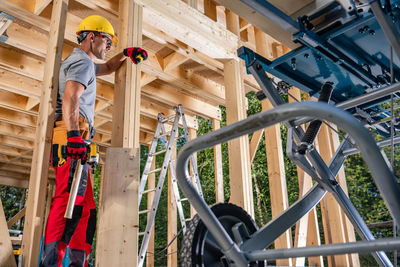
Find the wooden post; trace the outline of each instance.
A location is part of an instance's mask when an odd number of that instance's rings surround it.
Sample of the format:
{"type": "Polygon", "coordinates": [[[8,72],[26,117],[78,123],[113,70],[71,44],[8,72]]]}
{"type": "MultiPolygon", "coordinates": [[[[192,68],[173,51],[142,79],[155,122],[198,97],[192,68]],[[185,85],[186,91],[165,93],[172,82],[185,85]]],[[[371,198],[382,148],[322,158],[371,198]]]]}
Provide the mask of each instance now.
{"type": "MultiPolygon", "coordinates": [[[[231,193],[230,202],[235,204],[243,208],[254,218],[253,193],[251,176],[248,135],[246,135],[228,142],[229,165],[230,187],[231,193]]],[[[238,59],[229,59],[224,64],[224,76],[226,95],[226,119],[228,125],[246,118],[245,101],[243,82],[240,70],[240,65],[238,59]]]]}
{"type": "MultiPolygon", "coordinates": [[[[99,215],[97,246],[98,246],[96,260],[97,266],[122,266],[135,265],[138,260],[138,185],[140,173],[140,147],[139,143],[140,129],[140,90],[141,64],[135,65],[128,59],[124,64],[116,71],[115,78],[112,135],[111,143],[112,147],[107,150],[102,189],[102,200],[99,215]]],[[[142,43],[142,18],[143,8],[132,0],[119,0],[119,15],[118,30],[119,36],[118,50],[122,52],[122,48],[133,46],[140,47],[142,43]]]]}
{"type": "MultiPolygon", "coordinates": [[[[264,129],[266,145],[267,161],[270,191],[272,218],[275,218],[288,208],[289,204],[288,201],[286,180],[281,137],[280,125],[278,124],[264,129]]],[[[267,49],[265,33],[256,28],[255,29],[256,52],[262,55],[267,55],[267,49]]],[[[275,241],[275,248],[279,249],[282,248],[292,248],[291,233],[290,228],[275,241]]],[[[278,265],[292,266],[292,259],[283,259],[276,261],[278,265]]],[[[265,111],[274,107],[272,105],[267,99],[262,102],[262,110],[265,111]]]]}
{"type": "MultiPolygon", "coordinates": [[[[343,210],[341,210],[342,214],[343,222],[342,222],[345,227],[345,233],[346,241],[349,242],[355,242],[356,240],[354,228],[353,226],[345,214],[343,210]]],[[[329,128],[329,133],[332,153],[333,155],[340,145],[339,137],[337,133],[333,130],[329,128]]],[[[347,195],[348,195],[348,191],[345,173],[344,171],[344,167],[342,166],[337,176],[337,179],[340,185],[346,194],[347,195]]],[[[360,263],[358,254],[350,254],[349,256],[348,254],[350,265],[351,266],[360,266],[360,263]]],[[[331,125],[335,129],[337,129],[336,126],[331,125]]]]}
{"type": "Polygon", "coordinates": [[[138,226],[138,188],[139,182],[138,178],[139,170],[139,162],[140,158],[136,156],[133,150],[129,148],[111,148],[107,149],[106,158],[106,163],[104,167],[104,172],[101,203],[99,211],[99,219],[97,233],[96,266],[129,266],[136,265],[137,260],[138,226]]]}
{"type": "MultiPolygon", "coordinates": [[[[214,146],[214,158],[215,178],[216,202],[217,203],[223,203],[224,201],[224,197],[223,176],[222,155],[221,144],[214,146]]],[[[213,124],[213,131],[220,129],[220,121],[215,119],[214,118],[212,122],[213,124]]]]}
{"type": "MultiPolygon", "coordinates": [[[[309,213],[302,218],[297,222],[296,227],[294,247],[304,247],[310,245],[316,246],[321,244],[320,239],[317,217],[315,206],[309,213]]],[[[299,188],[299,198],[303,197],[312,187],[312,178],[300,168],[297,167],[298,178],[299,188]]],[[[297,100],[301,101],[301,94],[299,88],[294,88],[289,90],[290,95],[292,95],[295,99],[289,96],[289,102],[292,103],[297,100]]],[[[317,257],[309,257],[308,260],[309,265],[314,266],[323,266],[323,256],[317,257]]],[[[301,258],[296,258],[294,266],[305,266],[305,257],[301,258]]]]}
{"type": "MultiPolygon", "coordinates": [[[[345,233],[345,229],[343,223],[343,219],[342,212],[339,205],[329,191],[321,202],[321,209],[323,221],[325,242],[326,244],[335,243],[342,243],[346,242],[345,233]]],[[[326,125],[322,124],[318,137],[319,149],[321,155],[324,161],[328,164],[332,156],[331,146],[328,129],[326,125]]],[[[327,256],[329,266],[349,266],[349,261],[347,255],[338,255],[334,256],[327,256]]]]}
{"type": "Polygon", "coordinates": [[[227,9],[225,9],[226,23],[226,25],[227,29],[236,35],[239,35],[239,20],[238,15],[227,9]]]}
{"type": "MultiPolygon", "coordinates": [[[[167,238],[167,245],[171,242],[177,234],[177,222],[178,224],[177,215],[178,217],[177,211],[177,207],[172,182],[172,178],[171,171],[169,168],[168,173],[168,198],[167,205],[168,215],[167,238]]],[[[177,254],[178,247],[177,242],[173,242],[167,249],[167,267],[176,267],[178,263],[177,254]]],[[[171,161],[175,161],[177,155],[176,148],[176,142],[173,143],[171,154],[171,161]]],[[[176,164],[173,162],[174,170],[176,164]]]]}
{"type": "Polygon", "coordinates": [[[22,260],[23,266],[37,266],[39,259],[39,250],[42,233],[44,211],[48,174],[52,132],[54,120],[54,113],[56,102],[58,86],[59,72],[61,61],[61,55],[64,38],[67,8],[68,8],[68,0],[54,0],[50,25],[49,38],[44,74],[43,84],[40,101],[39,112],[39,116],[37,122],[35,142],[32,161],[27,202],[27,209],[24,228],[24,235],[22,245],[22,260]]]}
{"type": "MultiPolygon", "coordinates": [[[[190,128],[188,129],[189,133],[189,139],[192,140],[196,138],[197,136],[197,130],[192,128],[190,128]]],[[[193,170],[191,163],[190,164],[190,170],[191,180],[197,190],[197,186],[194,179],[193,170]]],[[[194,206],[190,205],[190,214],[192,219],[196,214],[196,210],[192,207],[194,206]]],[[[197,153],[194,153],[193,155],[196,163],[196,168],[197,166],[197,153]]]]}
{"type": "MultiPolygon", "coordinates": [[[[146,265],[148,267],[154,267],[154,255],[155,251],[154,246],[154,239],[155,237],[154,224],[151,231],[151,233],[147,250],[146,265]]],[[[147,195],[147,209],[151,211],[151,209],[155,194],[154,190],[153,192],[149,192],[147,195]]],[[[150,188],[155,188],[155,173],[152,173],[148,175],[147,187],[150,188]]],[[[156,167],[155,168],[156,159],[153,159],[150,169],[150,170],[154,170],[156,167]]],[[[150,214],[147,215],[147,216],[149,220],[150,214]]],[[[150,150],[150,146],[148,146],[149,151],[150,150]]]]}
{"type": "MultiPolygon", "coordinates": [[[[141,64],[135,65],[127,59],[124,64],[117,70],[115,75],[113,119],[112,136],[111,145],[114,147],[124,147],[139,148],[140,106],[140,99],[141,89],[140,85],[141,71],[141,64]]],[[[141,47],[142,43],[142,18],[143,8],[132,0],[120,0],[119,9],[119,36],[118,49],[121,50],[129,46],[141,47]]]]}
{"type": "Polygon", "coordinates": [[[217,21],[217,11],[215,2],[212,0],[204,0],[204,14],[211,19],[215,21],[217,21]]]}
{"type": "Polygon", "coordinates": [[[8,232],[8,228],[7,223],[2,204],[1,199],[0,200],[0,252],[0,266],[4,266],[15,267],[17,266],[15,260],[13,253],[12,245],[9,233],[8,232]]]}

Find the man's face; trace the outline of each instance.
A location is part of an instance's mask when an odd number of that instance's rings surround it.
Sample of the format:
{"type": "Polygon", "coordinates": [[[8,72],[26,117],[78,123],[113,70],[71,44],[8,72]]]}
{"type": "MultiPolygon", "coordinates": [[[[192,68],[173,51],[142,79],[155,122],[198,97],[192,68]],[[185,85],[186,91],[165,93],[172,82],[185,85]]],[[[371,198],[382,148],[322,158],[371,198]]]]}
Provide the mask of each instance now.
{"type": "Polygon", "coordinates": [[[110,50],[112,45],[112,41],[111,36],[107,34],[93,33],[94,35],[92,50],[93,54],[99,59],[104,60],[105,58],[106,53],[110,50]]]}

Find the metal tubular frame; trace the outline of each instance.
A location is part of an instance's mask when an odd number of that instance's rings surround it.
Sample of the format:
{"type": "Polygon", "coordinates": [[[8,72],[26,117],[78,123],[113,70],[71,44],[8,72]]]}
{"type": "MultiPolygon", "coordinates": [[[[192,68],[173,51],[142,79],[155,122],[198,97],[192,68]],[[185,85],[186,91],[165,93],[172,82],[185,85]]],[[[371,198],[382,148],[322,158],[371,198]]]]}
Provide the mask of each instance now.
{"type": "MultiPolygon", "coordinates": [[[[331,121],[350,134],[356,142],[365,160],[370,168],[375,181],[392,214],[397,220],[400,216],[400,189],[374,140],[360,122],[347,113],[330,105],[312,102],[305,102],[281,105],[272,110],[257,114],[247,119],[225,127],[219,130],[197,138],[184,146],[179,153],[176,167],[178,182],[182,190],[196,210],[202,220],[223,250],[226,256],[235,262],[236,266],[245,266],[251,260],[248,253],[255,253],[254,243],[253,237],[260,238],[270,234],[273,228],[266,226],[259,230],[239,247],[232,240],[209,208],[207,204],[196,191],[190,180],[187,163],[191,154],[212,146],[223,143],[238,137],[272,125],[278,123],[305,116],[310,117],[317,115],[317,119],[331,121]],[[241,248],[246,247],[246,252],[241,248]]],[[[370,252],[378,250],[385,250],[385,244],[377,243],[362,252],[370,252]]],[[[382,265],[391,266],[391,263],[384,260],[386,255],[382,253],[376,253],[382,265]]],[[[347,205],[352,206],[350,202],[343,201],[347,197],[341,196],[342,192],[335,184],[338,197],[347,205]]],[[[346,244],[346,248],[357,251],[358,243],[346,244]]],[[[313,253],[321,253],[326,248],[309,248],[313,253]]],[[[322,185],[314,188],[326,187],[326,183],[320,183],[322,185]]],[[[400,249],[400,241],[396,246],[400,249]]],[[[348,209],[353,217],[352,210],[348,209]]]]}

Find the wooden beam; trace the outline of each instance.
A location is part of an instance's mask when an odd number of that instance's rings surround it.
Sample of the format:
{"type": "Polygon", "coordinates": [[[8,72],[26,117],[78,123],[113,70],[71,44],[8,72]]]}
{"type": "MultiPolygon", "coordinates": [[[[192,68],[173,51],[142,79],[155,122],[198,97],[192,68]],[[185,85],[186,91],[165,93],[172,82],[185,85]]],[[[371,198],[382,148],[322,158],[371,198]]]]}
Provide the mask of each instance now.
{"type": "Polygon", "coordinates": [[[217,11],[215,2],[212,0],[204,0],[204,14],[208,17],[214,21],[217,21],[217,11]]]}
{"type": "MultiPolygon", "coordinates": [[[[264,130],[265,136],[267,158],[268,176],[270,191],[272,218],[274,218],[278,216],[289,207],[287,189],[286,179],[281,137],[280,124],[268,127],[264,130]]],[[[290,228],[288,230],[275,240],[274,244],[276,249],[292,248],[292,237],[290,228]]],[[[292,266],[292,262],[291,259],[284,259],[280,260],[277,260],[277,265],[292,266]]],[[[273,108],[272,104],[267,100],[262,101],[262,110],[265,111],[273,108]]]]}
{"type": "MultiPolygon", "coordinates": [[[[196,190],[198,190],[198,188],[195,182],[193,170],[193,166],[191,162],[190,163],[190,171],[191,181],[193,184],[196,190]]],[[[194,129],[189,129],[189,139],[191,140],[195,140],[193,139],[197,138],[197,131],[194,129]]],[[[192,219],[196,214],[197,213],[193,206],[190,203],[190,215],[192,219]]],[[[197,168],[197,153],[194,153],[193,155],[196,166],[194,167],[197,168]]]]}
{"type": "MultiPolygon", "coordinates": [[[[177,208],[176,200],[173,187],[172,181],[171,168],[168,171],[168,179],[167,185],[168,183],[167,212],[167,222],[168,220],[167,229],[167,244],[170,244],[176,236],[177,234],[178,215],[177,208]]],[[[178,258],[177,256],[178,246],[177,242],[173,242],[167,249],[167,267],[174,267],[178,265],[178,258]]],[[[172,145],[171,156],[171,161],[176,162],[177,151],[176,142],[172,145]]],[[[174,169],[176,164],[173,163],[174,169]]]]}
{"type": "Polygon", "coordinates": [[[29,181],[27,180],[16,179],[11,177],[5,176],[0,175],[0,185],[10,186],[20,188],[28,188],[29,184],[29,181]]]}
{"type": "Polygon", "coordinates": [[[222,25],[216,24],[210,19],[193,8],[187,5],[183,1],[169,0],[160,1],[154,0],[136,0],[140,4],[144,6],[144,18],[145,22],[163,31],[169,35],[208,55],[214,58],[232,58],[236,56],[236,50],[238,46],[238,38],[234,35],[225,29],[222,25]]]}
{"type": "MultiPolygon", "coordinates": [[[[154,267],[154,256],[155,248],[154,244],[155,236],[155,226],[154,228],[155,222],[153,226],[154,227],[152,227],[146,255],[146,267],[154,267]]],[[[155,173],[152,173],[148,175],[147,188],[155,188],[156,184],[156,180],[155,173]]],[[[155,192],[153,191],[154,192],[149,192],[147,195],[147,210],[151,210],[153,202],[155,196],[155,192]]],[[[154,159],[151,164],[150,169],[152,170],[156,169],[156,160],[154,159]]],[[[150,213],[148,213],[147,217],[148,221],[150,217],[150,213]]],[[[150,149],[150,145],[147,145],[148,149],[149,152],[150,149]]]]}
{"type": "MultiPolygon", "coordinates": [[[[215,181],[216,199],[216,203],[224,203],[224,191],[223,178],[223,174],[222,155],[221,144],[220,144],[213,147],[214,153],[214,161],[215,181]]],[[[220,121],[218,120],[213,119],[212,121],[213,125],[213,131],[220,129],[220,121]]]]}
{"type": "MultiPolygon", "coordinates": [[[[321,210],[323,221],[325,242],[326,244],[335,243],[346,243],[345,232],[345,228],[344,228],[341,208],[331,193],[328,192],[325,196],[321,202],[321,210]]],[[[319,146],[319,151],[322,157],[326,164],[328,164],[333,155],[330,142],[328,128],[325,124],[322,124],[320,131],[317,137],[319,146]]],[[[334,256],[327,256],[329,266],[350,266],[349,260],[347,255],[338,255],[334,256]]]]}
{"type": "MultiPolygon", "coordinates": [[[[249,147],[248,136],[246,135],[228,142],[229,165],[230,183],[231,197],[229,201],[241,207],[248,212],[254,218],[253,193],[249,152],[249,147]]],[[[245,99],[242,76],[241,78],[240,65],[238,59],[231,59],[226,61],[224,70],[225,74],[226,102],[226,119],[228,125],[246,118],[245,99]]]]}
{"type": "Polygon", "coordinates": [[[162,103],[174,106],[181,103],[186,111],[192,114],[197,114],[204,117],[212,119],[221,119],[221,112],[218,106],[212,105],[202,101],[196,99],[186,94],[178,93],[169,86],[162,84],[153,82],[151,85],[147,85],[142,88],[142,96],[155,100],[154,96],[157,96],[162,103]]]}
{"type": "Polygon", "coordinates": [[[259,144],[264,133],[264,129],[257,131],[253,133],[250,143],[250,162],[252,163],[255,157],[258,147],[259,144]]]}
{"type": "MultiPolygon", "coordinates": [[[[102,203],[99,218],[105,218],[100,220],[99,224],[97,257],[100,266],[120,266],[135,265],[138,261],[138,184],[140,173],[140,146],[139,142],[140,128],[140,88],[141,64],[135,66],[129,61],[125,61],[115,74],[114,101],[112,132],[111,148],[107,150],[105,169],[102,188],[102,203]],[[134,206],[127,211],[124,207],[128,202],[134,206]],[[114,244],[110,250],[110,244],[114,244]]],[[[119,0],[119,13],[118,30],[120,34],[118,47],[142,46],[142,18],[143,12],[142,7],[132,1],[119,0]]]]}
{"type": "Polygon", "coordinates": [[[107,150],[104,168],[104,174],[102,178],[101,194],[97,235],[96,260],[98,266],[129,266],[134,265],[137,260],[137,256],[138,210],[139,157],[135,156],[139,152],[135,152],[128,148],[116,148],[112,147],[107,150]],[[126,208],[128,202],[130,209],[126,208]],[[116,179],[121,177],[125,179],[116,179]]]}
{"type": "Polygon", "coordinates": [[[22,209],[9,220],[7,222],[7,226],[9,230],[17,221],[19,221],[24,215],[25,217],[26,208],[25,206],[23,209],[22,209]]]}
{"type": "Polygon", "coordinates": [[[39,252],[37,248],[39,249],[42,230],[42,223],[44,211],[45,192],[48,175],[48,165],[50,154],[51,139],[52,133],[57,92],[52,88],[57,88],[59,70],[61,62],[61,49],[64,38],[66,16],[68,5],[68,0],[54,0],[50,28],[50,35],[46,62],[45,67],[45,73],[39,111],[38,126],[36,132],[35,147],[32,162],[31,174],[29,186],[29,192],[27,202],[27,212],[24,229],[24,237],[22,245],[23,257],[23,262],[24,266],[32,266],[37,264],[39,259],[39,252]]]}
{"type": "MultiPolygon", "coordinates": [[[[352,224],[347,217],[343,210],[341,210],[342,214],[343,221],[342,222],[345,228],[345,232],[346,242],[355,242],[356,240],[354,228],[352,224]]],[[[340,145],[339,136],[334,130],[330,128],[329,130],[329,134],[332,154],[334,154],[340,145]]],[[[338,181],[344,192],[348,195],[348,191],[345,172],[344,171],[344,166],[340,169],[336,178],[338,181]]],[[[358,254],[348,254],[350,266],[360,266],[360,263],[358,254]]],[[[337,127],[333,125],[330,126],[337,130],[337,127]]]]}
{"type": "Polygon", "coordinates": [[[11,240],[8,231],[7,223],[2,204],[1,199],[0,200],[0,241],[1,239],[0,246],[0,266],[6,266],[15,267],[17,266],[15,260],[15,258],[13,254],[13,250],[11,240]]]}

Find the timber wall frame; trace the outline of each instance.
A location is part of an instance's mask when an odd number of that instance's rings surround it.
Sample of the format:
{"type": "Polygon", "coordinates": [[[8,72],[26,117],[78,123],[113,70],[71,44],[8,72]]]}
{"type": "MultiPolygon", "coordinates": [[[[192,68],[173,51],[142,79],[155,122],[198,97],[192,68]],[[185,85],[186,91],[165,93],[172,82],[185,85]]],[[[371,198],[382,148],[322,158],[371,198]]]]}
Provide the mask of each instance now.
{"type": "MultiPolygon", "coordinates": [[[[156,115],[161,112],[168,116],[174,113],[173,106],[182,103],[192,138],[196,136],[197,123],[196,115],[213,121],[213,129],[219,129],[221,117],[220,105],[226,106],[228,124],[246,118],[245,92],[260,90],[252,77],[245,74],[243,63],[236,56],[236,49],[243,44],[272,60],[289,50],[238,16],[211,0],[68,0],[1,0],[0,6],[0,64],[0,184],[25,188],[29,188],[26,212],[23,247],[24,266],[34,266],[38,260],[38,249],[46,211],[46,192],[53,192],[54,172],[47,164],[49,157],[49,143],[53,120],[54,93],[51,89],[57,82],[57,75],[60,62],[77,46],[75,32],[81,19],[92,14],[103,15],[111,21],[121,42],[109,53],[108,58],[128,45],[141,46],[149,52],[149,59],[139,66],[125,64],[116,74],[98,77],[95,116],[96,133],[94,141],[100,145],[101,163],[106,165],[104,179],[113,171],[114,165],[105,161],[107,148],[113,147],[108,157],[112,157],[113,153],[128,155],[120,161],[134,165],[126,173],[118,173],[114,183],[102,183],[99,227],[105,234],[99,230],[97,258],[102,260],[97,266],[112,266],[105,261],[118,257],[122,262],[132,262],[132,255],[137,256],[136,227],[120,230],[123,224],[137,224],[137,210],[131,209],[125,219],[118,226],[106,219],[126,211],[105,209],[112,205],[112,189],[137,191],[139,144],[147,145],[153,136],[156,124],[156,115]],[[130,251],[121,255],[116,250],[108,254],[103,252],[101,244],[112,244],[113,228],[119,234],[129,231],[128,235],[133,236],[119,251],[130,251]],[[123,177],[130,177],[129,183],[123,184],[123,177]]],[[[244,137],[229,144],[230,170],[237,175],[231,177],[231,183],[239,186],[231,186],[231,202],[241,206],[254,215],[251,172],[250,167],[259,142],[263,135],[261,131],[253,135],[250,142],[244,137]]],[[[275,190],[283,193],[272,197],[277,201],[272,203],[273,214],[287,207],[286,180],[283,165],[279,126],[265,130],[265,138],[271,145],[267,147],[268,162],[279,169],[270,174],[281,181],[273,186],[275,190]]],[[[276,247],[285,247],[320,244],[315,210],[298,223],[294,245],[289,232],[276,243],[276,247]]],[[[347,225],[342,213],[336,208],[337,214],[324,215],[324,235],[331,231],[329,220],[342,222],[341,226],[343,239],[336,241],[351,241],[355,231],[347,225]]],[[[217,201],[224,201],[223,188],[221,147],[217,145],[214,149],[217,201]]],[[[316,1],[310,0],[297,0],[279,1],[269,1],[289,14],[293,14],[316,1]]],[[[176,210],[170,205],[168,243],[177,232],[176,223],[176,210]]],[[[358,266],[357,257],[328,258],[328,264],[332,266],[339,261],[347,266],[358,266]]],[[[338,138],[328,128],[325,136],[318,140],[335,147],[338,138]]],[[[299,183],[303,193],[310,187],[310,178],[299,171],[299,183]]],[[[0,247],[0,255],[9,255],[10,249],[7,242],[0,247]]],[[[172,254],[168,258],[168,266],[177,266],[177,256],[172,254]]],[[[125,203],[135,203],[135,195],[123,194],[125,203]]],[[[285,264],[304,265],[304,258],[295,261],[281,261],[285,264]]],[[[321,257],[307,259],[317,266],[323,265],[321,257]]],[[[3,225],[5,218],[0,215],[1,237],[6,236],[3,225]]],[[[151,257],[147,261],[147,266],[155,266],[151,257]]],[[[0,257],[0,265],[10,259],[0,257]]],[[[326,152],[327,161],[333,150],[326,152]]],[[[149,250],[155,248],[150,243],[149,250]]],[[[18,215],[23,216],[25,210],[18,215]]]]}

